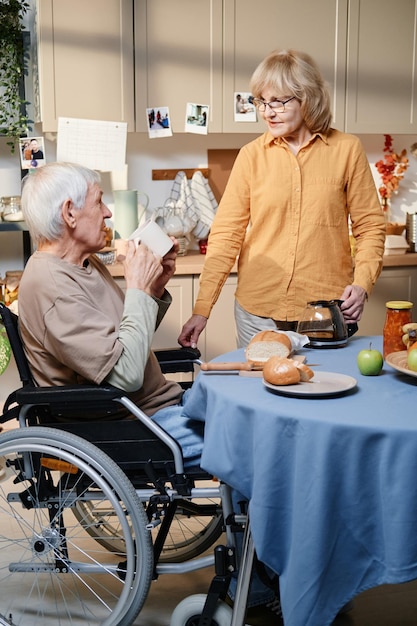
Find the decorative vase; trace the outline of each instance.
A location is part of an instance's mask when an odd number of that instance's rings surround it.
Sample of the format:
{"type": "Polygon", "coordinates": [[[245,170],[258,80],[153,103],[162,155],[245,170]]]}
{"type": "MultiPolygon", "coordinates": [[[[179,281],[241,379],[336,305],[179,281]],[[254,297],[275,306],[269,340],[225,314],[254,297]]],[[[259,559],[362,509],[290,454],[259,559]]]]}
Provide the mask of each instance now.
{"type": "Polygon", "coordinates": [[[390,219],[390,203],[388,198],[381,198],[381,207],[384,214],[386,226],[386,235],[401,235],[405,229],[405,225],[397,222],[392,222],[390,219]]]}
{"type": "Polygon", "coordinates": [[[383,212],[386,222],[390,221],[389,220],[389,202],[388,198],[384,197],[382,198],[381,199],[381,208],[383,212]]]}

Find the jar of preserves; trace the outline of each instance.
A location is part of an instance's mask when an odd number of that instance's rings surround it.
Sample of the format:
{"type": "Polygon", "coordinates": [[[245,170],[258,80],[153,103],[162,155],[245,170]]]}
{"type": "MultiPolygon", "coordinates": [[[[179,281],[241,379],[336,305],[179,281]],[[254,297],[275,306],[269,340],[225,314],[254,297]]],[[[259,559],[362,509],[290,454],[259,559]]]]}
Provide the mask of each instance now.
{"type": "Polygon", "coordinates": [[[383,354],[384,358],[389,354],[393,352],[403,351],[405,347],[402,341],[403,332],[402,327],[406,324],[412,322],[412,311],[413,303],[406,301],[388,301],[386,304],[386,317],[383,332],[383,354]]]}
{"type": "Polygon", "coordinates": [[[22,270],[13,270],[11,271],[6,271],[5,275],[4,288],[4,303],[9,306],[18,299],[18,291],[20,282],[23,272],[22,270]]]}

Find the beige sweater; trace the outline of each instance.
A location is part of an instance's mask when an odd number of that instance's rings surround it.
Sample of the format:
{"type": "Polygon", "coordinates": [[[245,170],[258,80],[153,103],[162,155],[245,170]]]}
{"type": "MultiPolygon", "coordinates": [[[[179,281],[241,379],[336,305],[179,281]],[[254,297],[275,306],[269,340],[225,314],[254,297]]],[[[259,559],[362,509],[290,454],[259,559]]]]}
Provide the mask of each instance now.
{"type": "MultiPolygon", "coordinates": [[[[140,290],[128,290],[126,298],[106,268],[95,256],[91,257],[87,267],[74,266],[49,253],[35,252],[29,260],[24,272],[19,289],[19,313],[21,334],[34,378],[39,385],[71,385],[89,382],[99,384],[111,377],[114,366],[124,357],[130,342],[151,342],[153,331],[158,321],[158,312],[164,313],[164,303],[157,302],[140,290]]],[[[164,407],[179,403],[183,391],[177,383],[166,380],[152,351],[146,347],[143,351],[143,362],[136,365],[143,370],[143,382],[142,387],[128,393],[132,400],[149,415],[164,407]]]]}

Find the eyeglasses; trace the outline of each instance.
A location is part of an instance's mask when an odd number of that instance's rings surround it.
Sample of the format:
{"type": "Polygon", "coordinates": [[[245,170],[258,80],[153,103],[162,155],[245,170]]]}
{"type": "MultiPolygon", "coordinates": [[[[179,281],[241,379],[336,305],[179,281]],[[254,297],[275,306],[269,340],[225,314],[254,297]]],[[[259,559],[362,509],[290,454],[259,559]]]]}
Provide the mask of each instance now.
{"type": "Polygon", "coordinates": [[[293,96],[284,101],[283,100],[275,99],[269,102],[265,102],[264,100],[256,98],[253,99],[253,102],[260,112],[265,112],[267,106],[269,106],[271,110],[277,113],[285,113],[285,105],[292,100],[296,98],[293,96]]]}

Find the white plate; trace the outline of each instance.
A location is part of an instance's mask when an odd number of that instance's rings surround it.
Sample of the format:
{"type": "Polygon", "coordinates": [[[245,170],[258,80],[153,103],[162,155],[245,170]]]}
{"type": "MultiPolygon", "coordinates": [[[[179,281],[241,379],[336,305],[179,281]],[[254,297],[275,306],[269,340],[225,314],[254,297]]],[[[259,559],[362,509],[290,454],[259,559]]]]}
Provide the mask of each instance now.
{"type": "Polygon", "coordinates": [[[385,359],[386,362],[397,371],[401,372],[413,377],[417,377],[417,372],[410,370],[407,366],[407,350],[404,351],[396,352],[388,354],[385,359]]]}
{"type": "Polygon", "coordinates": [[[263,380],[265,386],[269,389],[280,394],[284,395],[300,397],[323,396],[333,396],[342,394],[353,388],[357,385],[357,380],[350,376],[342,374],[329,372],[316,372],[310,382],[302,382],[291,385],[273,385],[263,380]]]}

